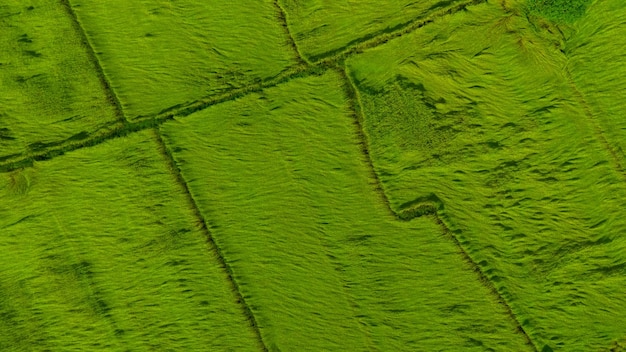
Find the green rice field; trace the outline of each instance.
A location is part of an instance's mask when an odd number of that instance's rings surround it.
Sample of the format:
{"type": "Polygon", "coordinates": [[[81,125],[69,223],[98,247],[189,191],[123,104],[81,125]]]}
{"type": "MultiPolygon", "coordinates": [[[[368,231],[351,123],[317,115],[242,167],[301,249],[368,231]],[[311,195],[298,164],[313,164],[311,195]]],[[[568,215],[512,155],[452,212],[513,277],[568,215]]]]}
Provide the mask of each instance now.
{"type": "Polygon", "coordinates": [[[113,140],[39,164],[35,167],[4,174],[0,180],[2,202],[0,206],[0,247],[2,251],[0,291],[0,351],[168,350],[193,350],[201,347],[211,350],[259,350],[256,336],[228,281],[228,275],[214,248],[209,245],[181,185],[177,183],[162,155],[154,131],[145,131],[126,138],[113,140]]]}
{"type": "Polygon", "coordinates": [[[467,350],[524,348],[525,341],[491,291],[482,285],[478,277],[432,219],[423,218],[408,222],[398,221],[390,212],[380,195],[359,147],[359,140],[350,103],[343,92],[341,76],[332,72],[322,76],[298,79],[239,100],[214,106],[180,121],[166,123],[162,128],[165,139],[189,187],[225,258],[229,262],[244,295],[258,320],[261,333],[270,349],[283,351],[312,350],[348,350],[447,349],[464,345],[467,350]],[[433,326],[447,326],[457,336],[441,336],[433,326]],[[449,274],[459,279],[454,281],[446,280],[449,274]],[[397,312],[392,320],[389,312],[397,312]]]}
{"type": "Polygon", "coordinates": [[[128,118],[135,119],[143,116],[147,117],[176,106],[188,104],[205,97],[275,77],[288,68],[298,63],[296,54],[289,45],[288,35],[278,20],[280,13],[270,0],[260,0],[240,4],[217,0],[155,1],[119,1],[105,2],[97,0],[69,0],[94,49],[97,53],[103,68],[111,78],[111,83],[128,118]]]}
{"type": "Polygon", "coordinates": [[[317,0],[309,1],[287,0],[278,0],[286,14],[286,18],[291,32],[302,54],[311,61],[315,61],[343,50],[350,46],[389,32],[408,26],[415,22],[423,21],[433,14],[448,10],[462,1],[457,0],[434,0],[412,1],[408,0],[390,1],[381,6],[383,2],[376,0],[346,1],[329,1],[317,0]]]}
{"type": "Polygon", "coordinates": [[[6,0],[0,6],[0,104],[0,162],[16,157],[20,158],[52,147],[69,140],[84,140],[90,135],[105,130],[122,117],[115,108],[110,93],[103,84],[96,65],[71,18],[60,3],[38,0],[32,1],[28,7],[22,1],[6,0]]]}
{"type": "Polygon", "coordinates": [[[477,351],[603,351],[626,352],[626,110],[626,4],[621,0],[463,0],[382,1],[262,0],[244,2],[186,0],[124,1],[64,0],[0,2],[0,351],[477,351]]]}
{"type": "Polygon", "coordinates": [[[359,92],[365,129],[370,141],[372,159],[393,209],[399,212],[419,199],[435,199],[442,218],[495,285],[523,323],[531,339],[540,345],[567,350],[597,350],[623,337],[626,291],[615,289],[626,284],[624,273],[626,242],[621,234],[626,230],[626,223],[614,210],[626,206],[626,190],[621,160],[615,158],[582,92],[584,88],[569,78],[567,60],[551,42],[522,18],[495,5],[485,4],[417,31],[398,40],[351,58],[348,67],[359,92]],[[489,43],[470,42],[479,32],[490,32],[489,43]],[[601,330],[593,329],[607,321],[615,322],[601,330]],[[614,292],[610,300],[603,300],[607,292],[614,292]],[[471,25],[474,32],[461,30],[471,25]]]}

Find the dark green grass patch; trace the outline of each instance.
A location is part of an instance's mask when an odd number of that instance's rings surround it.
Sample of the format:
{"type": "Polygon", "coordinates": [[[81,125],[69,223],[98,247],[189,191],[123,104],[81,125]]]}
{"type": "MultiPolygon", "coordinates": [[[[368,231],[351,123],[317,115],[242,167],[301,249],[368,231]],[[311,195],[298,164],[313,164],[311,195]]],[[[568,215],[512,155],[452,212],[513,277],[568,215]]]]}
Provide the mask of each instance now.
{"type": "MultiPolygon", "coordinates": [[[[624,269],[626,265],[626,220],[621,214],[626,204],[624,176],[564,70],[568,62],[559,42],[536,31],[518,11],[504,10],[501,4],[484,4],[424,27],[406,36],[347,60],[350,73],[359,91],[364,114],[364,124],[370,144],[370,154],[393,208],[398,211],[420,197],[441,201],[438,212],[510,304],[523,326],[540,350],[586,351],[607,349],[613,342],[623,337],[626,320],[626,278],[624,269]]],[[[592,80],[591,71],[577,73],[592,80]]],[[[615,116],[611,126],[623,126],[615,116]]],[[[611,86],[620,87],[617,74],[611,86]]]]}
{"type": "Polygon", "coordinates": [[[351,103],[344,94],[344,83],[340,75],[330,73],[317,77],[301,78],[234,101],[219,104],[180,120],[166,123],[162,128],[165,139],[192,193],[259,324],[269,350],[296,351],[412,351],[448,350],[452,351],[523,350],[528,348],[505,309],[481,282],[450,239],[443,236],[442,229],[427,217],[407,222],[395,218],[376,189],[376,181],[362,151],[351,103]]]}
{"type": "Polygon", "coordinates": [[[279,21],[279,12],[270,0],[242,2],[195,0],[173,1],[168,0],[148,1],[129,1],[71,0],[78,17],[85,29],[119,97],[125,112],[131,120],[139,116],[152,115],[171,107],[191,102],[209,95],[237,88],[275,76],[297,61],[284,29],[279,21]]]}
{"type": "Polygon", "coordinates": [[[583,16],[587,8],[592,1],[590,0],[528,0],[528,9],[533,13],[538,14],[551,20],[557,22],[566,23],[570,23],[575,21],[583,16]]]}
{"type": "Polygon", "coordinates": [[[87,48],[84,44],[72,21],[60,3],[40,0],[28,2],[9,0],[0,3],[0,161],[6,158],[40,151],[52,145],[58,145],[69,139],[83,139],[96,130],[106,129],[107,125],[119,118],[103,86],[94,63],[89,57],[87,48]]]}
{"type": "Polygon", "coordinates": [[[177,185],[151,133],[144,132],[78,151],[7,174],[0,174],[0,329],[0,351],[185,351],[216,350],[259,351],[259,345],[224,271],[201,231],[181,187],[177,185]]]}

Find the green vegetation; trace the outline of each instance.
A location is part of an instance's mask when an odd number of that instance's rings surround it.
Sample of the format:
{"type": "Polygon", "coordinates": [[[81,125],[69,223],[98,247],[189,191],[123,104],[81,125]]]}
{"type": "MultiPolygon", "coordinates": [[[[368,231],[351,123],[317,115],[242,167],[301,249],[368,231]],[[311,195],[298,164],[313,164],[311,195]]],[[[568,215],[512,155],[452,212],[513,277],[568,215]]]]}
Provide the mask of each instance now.
{"type": "MultiPolygon", "coordinates": [[[[561,41],[527,23],[521,11],[496,4],[482,4],[424,27],[408,35],[348,60],[350,74],[359,91],[372,159],[394,210],[401,211],[419,199],[431,198],[441,200],[440,213],[444,221],[508,302],[525,330],[540,350],[587,351],[604,349],[623,338],[626,321],[626,276],[626,241],[622,235],[626,229],[626,220],[615,211],[626,206],[624,174],[598,129],[565,70],[568,60],[560,50],[561,41]]],[[[593,71],[582,71],[571,75],[592,80],[593,71]]],[[[614,114],[613,129],[621,125],[614,114]]],[[[596,72],[609,73],[597,67],[596,72]]]]}
{"type": "Polygon", "coordinates": [[[626,189],[626,128],[622,117],[626,104],[626,12],[622,0],[396,0],[264,0],[247,2],[208,0],[69,0],[24,2],[5,0],[0,9],[0,351],[542,351],[625,351],[626,345],[626,189]]]}
{"type": "Polygon", "coordinates": [[[591,0],[528,0],[528,9],[533,13],[541,15],[556,22],[569,23],[573,22],[583,16],[591,0]]]}
{"type": "Polygon", "coordinates": [[[69,140],[73,141],[86,139],[92,132],[110,129],[109,125],[120,118],[103,86],[94,63],[91,59],[70,17],[58,2],[35,0],[27,3],[15,0],[5,0],[0,5],[0,161],[41,151],[69,140]]]}
{"type": "Polygon", "coordinates": [[[182,120],[166,123],[161,129],[190,189],[242,291],[257,319],[267,346],[271,351],[458,350],[468,351],[501,350],[530,350],[505,309],[464,262],[453,242],[442,235],[442,229],[427,217],[404,223],[395,219],[376,188],[376,182],[362,153],[351,105],[343,93],[344,83],[338,74],[329,73],[322,76],[299,79],[238,100],[216,105],[182,120]]]}
{"type": "Polygon", "coordinates": [[[111,79],[111,85],[118,94],[126,115],[131,119],[153,115],[163,110],[189,103],[204,97],[273,77],[297,62],[286,32],[279,22],[279,12],[270,0],[242,2],[196,0],[176,1],[165,0],[149,1],[129,1],[71,0],[74,9],[99,57],[104,70],[111,79]]]}
{"type": "Polygon", "coordinates": [[[588,112],[597,123],[599,128],[606,137],[616,157],[622,165],[626,167],[626,129],[624,125],[624,112],[626,108],[626,81],[626,57],[623,52],[626,47],[626,13],[623,2],[618,0],[597,1],[589,10],[587,15],[576,24],[572,36],[566,41],[566,52],[569,58],[568,67],[573,81],[587,105],[588,112]]]}
{"type": "Polygon", "coordinates": [[[71,153],[59,158],[37,164],[33,167],[0,175],[0,336],[0,351],[89,351],[93,350],[138,351],[260,350],[254,334],[216,256],[196,222],[182,189],[169,171],[152,133],[144,132],[71,153]]]}
{"type": "Polygon", "coordinates": [[[461,0],[430,0],[416,1],[412,0],[390,1],[368,0],[327,1],[323,0],[302,1],[292,0],[280,0],[287,14],[287,19],[295,40],[303,54],[311,61],[315,61],[345,47],[368,38],[396,29],[418,19],[422,19],[435,12],[444,10],[457,3],[461,3],[461,0]]]}

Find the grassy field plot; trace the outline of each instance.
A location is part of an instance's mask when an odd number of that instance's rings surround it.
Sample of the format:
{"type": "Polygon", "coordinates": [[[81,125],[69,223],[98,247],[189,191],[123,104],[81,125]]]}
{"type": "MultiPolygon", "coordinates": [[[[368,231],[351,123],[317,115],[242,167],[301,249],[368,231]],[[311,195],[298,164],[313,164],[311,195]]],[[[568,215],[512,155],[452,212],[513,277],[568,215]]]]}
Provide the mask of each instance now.
{"type": "MultiPolygon", "coordinates": [[[[483,4],[433,23],[399,39],[347,60],[349,73],[359,93],[371,157],[393,207],[397,212],[426,200],[437,206],[443,219],[509,303],[523,326],[540,350],[587,351],[604,350],[625,336],[626,316],[626,255],[626,218],[621,214],[626,204],[624,178],[571,84],[566,71],[567,58],[560,50],[563,42],[532,25],[518,8],[507,9],[500,4],[483,4]]],[[[610,87],[623,84],[616,75],[610,87]]],[[[613,128],[619,126],[616,113],[613,128]]]]}
{"type": "Polygon", "coordinates": [[[575,29],[567,39],[566,52],[569,58],[568,67],[575,85],[589,105],[589,112],[599,125],[623,166],[626,166],[626,121],[623,114],[626,108],[626,56],[623,50],[626,46],[626,8],[623,2],[618,0],[598,1],[589,8],[585,16],[571,26],[575,29]]]}
{"type": "Polygon", "coordinates": [[[390,31],[414,20],[424,18],[438,11],[445,10],[463,1],[457,0],[437,0],[415,1],[410,0],[392,1],[362,0],[358,1],[350,0],[335,1],[319,0],[306,1],[288,0],[279,0],[287,15],[288,24],[294,38],[304,56],[313,61],[352,44],[382,33],[390,31]]]}
{"type": "Polygon", "coordinates": [[[102,129],[119,118],[104,89],[95,67],[70,17],[59,2],[38,0],[28,2],[9,0],[0,3],[0,162],[13,157],[40,151],[51,145],[55,145],[67,140],[79,140],[87,138],[90,133],[102,129]]]}
{"type": "Polygon", "coordinates": [[[489,350],[525,350],[524,336],[517,332],[514,322],[459,253],[458,249],[433,220],[425,217],[408,222],[397,221],[376,189],[376,182],[362,152],[351,104],[344,93],[345,83],[339,74],[332,72],[324,75],[298,79],[237,100],[216,105],[177,121],[167,122],[162,128],[165,140],[217,242],[259,324],[263,338],[270,351],[348,351],[383,350],[387,351],[446,350],[480,351],[489,350]]]}
{"type": "Polygon", "coordinates": [[[50,161],[37,163],[34,167],[0,175],[0,325],[0,351],[201,351],[259,351],[261,347],[234,293],[225,271],[200,228],[181,187],[169,170],[152,133],[144,132],[71,153],[50,161]]]}
{"type": "Polygon", "coordinates": [[[119,96],[126,114],[131,119],[141,115],[151,115],[174,106],[191,102],[203,97],[273,77],[296,62],[296,54],[290,45],[289,38],[279,19],[279,11],[270,0],[246,2],[227,2],[214,0],[154,1],[128,1],[70,0],[74,8],[119,96]]]}

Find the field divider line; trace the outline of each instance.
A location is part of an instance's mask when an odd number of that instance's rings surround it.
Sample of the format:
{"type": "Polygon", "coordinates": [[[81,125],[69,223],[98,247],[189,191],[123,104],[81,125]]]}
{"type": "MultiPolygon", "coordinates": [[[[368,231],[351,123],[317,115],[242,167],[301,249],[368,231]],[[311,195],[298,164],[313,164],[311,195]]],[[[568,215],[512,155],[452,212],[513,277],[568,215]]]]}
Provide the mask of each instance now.
{"type": "Polygon", "coordinates": [[[202,231],[206,237],[208,243],[215,252],[220,265],[224,270],[236,299],[240,304],[246,317],[255,333],[259,342],[259,346],[264,352],[268,352],[268,348],[264,341],[256,319],[250,307],[247,303],[235,278],[232,269],[225,258],[220,247],[219,247],[207,225],[207,221],[201,213],[197,203],[190,190],[188,184],[184,178],[180,169],[177,165],[175,159],[162,137],[157,125],[152,130],[160,152],[164,158],[168,168],[185,194],[194,216],[199,222],[202,231]]]}
{"type": "Polygon", "coordinates": [[[60,146],[33,154],[21,154],[0,163],[0,172],[7,172],[26,167],[32,166],[35,161],[48,160],[70,151],[97,145],[111,139],[125,136],[130,133],[137,132],[160,125],[176,117],[185,117],[214,105],[233,100],[276,86],[286,83],[294,79],[323,74],[328,70],[341,65],[345,59],[362,51],[385,43],[433,22],[437,18],[463,10],[468,6],[480,4],[488,0],[472,0],[437,13],[422,21],[414,20],[411,25],[395,32],[383,34],[381,39],[374,38],[359,45],[355,45],[336,55],[311,64],[301,63],[288,68],[276,76],[259,83],[255,83],[223,93],[210,95],[184,105],[178,105],[165,109],[155,115],[142,116],[130,121],[124,116],[118,97],[110,86],[107,78],[93,49],[68,0],[60,0],[73,19],[79,31],[100,74],[101,80],[120,115],[120,121],[125,125],[115,127],[113,131],[99,133],[95,136],[91,135],[85,139],[77,141],[68,141],[60,146]]]}
{"type": "Polygon", "coordinates": [[[223,93],[210,95],[184,105],[178,105],[165,109],[153,116],[144,116],[143,119],[158,119],[162,115],[171,115],[179,117],[185,117],[195,112],[203,110],[215,104],[237,99],[246,95],[286,83],[294,79],[315,75],[320,75],[329,70],[341,65],[347,58],[360,53],[361,51],[381,45],[432,23],[438,18],[448,15],[452,15],[460,11],[466,10],[467,7],[485,3],[489,0],[471,0],[448,8],[431,15],[424,19],[414,19],[396,31],[384,33],[349,47],[341,49],[337,54],[330,56],[311,64],[306,62],[288,28],[286,13],[279,2],[275,0],[275,5],[284,16],[284,23],[296,51],[303,61],[286,69],[276,76],[265,80],[260,83],[255,83],[223,93]]]}
{"type": "Polygon", "coordinates": [[[325,62],[334,63],[340,62],[353,55],[361,52],[381,45],[410,33],[429,24],[442,17],[466,10],[470,6],[474,6],[488,2],[488,0],[469,0],[446,8],[423,17],[415,18],[396,26],[390,30],[383,30],[361,38],[354,41],[345,46],[311,58],[308,58],[317,65],[325,62]]]}
{"type": "Polygon", "coordinates": [[[309,65],[311,64],[307,59],[302,53],[299,48],[298,45],[293,36],[289,26],[288,16],[286,11],[280,3],[280,0],[274,0],[274,5],[278,12],[279,21],[281,25],[284,29],[288,38],[289,44],[292,48],[296,55],[299,64],[304,64],[309,65]]]}
{"type": "Polygon", "coordinates": [[[76,31],[80,36],[82,42],[86,50],[88,56],[98,75],[98,77],[107,97],[108,102],[113,105],[115,109],[116,116],[121,122],[126,122],[127,120],[120,101],[115,91],[111,86],[110,81],[106,74],[100,61],[98,58],[93,46],[91,43],[85,30],[72,7],[70,0],[60,0],[61,5],[63,6],[71,19],[76,31]]]}
{"type": "MultiPolygon", "coordinates": [[[[321,74],[341,64],[346,59],[363,51],[386,43],[391,40],[396,39],[434,22],[438,18],[464,10],[468,7],[484,3],[489,0],[470,0],[433,14],[422,20],[417,19],[410,21],[402,28],[389,33],[384,33],[349,47],[340,49],[335,55],[330,56],[311,64],[306,61],[301,62],[285,70],[278,75],[263,82],[235,89],[222,94],[204,97],[183,106],[177,106],[160,111],[157,115],[170,114],[181,117],[187,116],[194,112],[202,110],[217,103],[236,99],[240,97],[285,83],[293,79],[321,74]]],[[[299,49],[288,28],[286,13],[277,0],[275,0],[275,4],[284,16],[285,24],[294,47],[301,59],[305,60],[299,49]]]]}
{"type": "Polygon", "coordinates": [[[375,181],[375,191],[380,194],[381,198],[391,214],[399,221],[410,221],[415,218],[426,216],[431,217],[436,224],[442,229],[443,236],[452,242],[456,247],[464,262],[466,262],[476,274],[478,279],[488,290],[500,305],[505,309],[506,313],[515,325],[517,332],[521,334],[528,346],[532,347],[534,351],[539,352],[538,348],[522,326],[509,304],[500,293],[495,285],[487,276],[477,263],[466,250],[462,244],[441,218],[438,213],[438,207],[428,202],[418,203],[408,209],[398,212],[393,209],[385,192],[384,186],[379,177],[369,152],[369,139],[364,128],[364,114],[359,93],[351,77],[347,67],[344,62],[342,67],[337,67],[337,70],[345,81],[345,90],[348,95],[348,99],[352,101],[352,107],[358,132],[359,139],[361,139],[360,145],[367,163],[375,181]]]}
{"type": "Polygon", "coordinates": [[[101,128],[105,131],[97,131],[80,140],[68,139],[59,143],[53,147],[37,152],[19,154],[5,160],[0,165],[0,173],[13,171],[22,168],[32,166],[35,161],[45,161],[75,150],[98,145],[112,139],[123,137],[135,132],[139,132],[160,125],[177,117],[185,117],[214,105],[238,99],[254,93],[260,92],[267,88],[277,86],[296,78],[323,74],[327,70],[320,66],[310,66],[302,64],[290,68],[273,78],[264,82],[250,85],[221,94],[214,95],[185,105],[178,105],[174,108],[169,108],[150,116],[141,116],[134,120],[116,121],[101,128]]]}
{"type": "Polygon", "coordinates": [[[125,123],[118,121],[110,125],[106,126],[106,130],[92,134],[87,138],[79,141],[67,140],[59,146],[40,152],[26,155],[22,155],[18,158],[10,160],[0,165],[0,172],[9,172],[27,167],[32,167],[36,161],[41,161],[50,160],[69,152],[98,145],[113,139],[127,136],[133,133],[142,131],[159,125],[172,118],[170,117],[165,117],[160,120],[146,120],[136,123],[125,123]]]}

